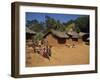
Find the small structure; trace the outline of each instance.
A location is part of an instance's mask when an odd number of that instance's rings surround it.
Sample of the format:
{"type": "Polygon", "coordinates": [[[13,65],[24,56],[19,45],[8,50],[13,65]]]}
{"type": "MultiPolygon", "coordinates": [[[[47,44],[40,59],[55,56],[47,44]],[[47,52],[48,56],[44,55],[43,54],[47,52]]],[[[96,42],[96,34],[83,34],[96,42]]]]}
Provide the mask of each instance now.
{"type": "Polygon", "coordinates": [[[87,38],[87,41],[91,40],[89,39],[91,38],[87,38]]]}
{"type": "Polygon", "coordinates": [[[90,43],[90,38],[88,37],[85,43],[87,45],[91,44],[90,43]]]}
{"type": "Polygon", "coordinates": [[[26,28],[26,40],[31,39],[32,39],[32,37],[37,33],[31,30],[27,27],[26,28]]]}
{"type": "Polygon", "coordinates": [[[83,32],[79,32],[79,42],[83,42],[84,40],[84,36],[88,34],[88,33],[83,32]]]}
{"type": "Polygon", "coordinates": [[[88,33],[83,32],[79,32],[79,36],[81,37],[87,34],[88,33]]]}
{"type": "Polygon", "coordinates": [[[53,30],[51,31],[54,37],[55,36],[57,39],[58,43],[62,44],[66,43],[66,39],[70,38],[69,37],[65,32],[62,32],[53,30]]]}
{"type": "Polygon", "coordinates": [[[87,38],[89,38],[89,33],[81,32],[79,34],[80,38],[84,41],[87,41],[87,38]]]}
{"type": "Polygon", "coordinates": [[[79,37],[79,34],[77,32],[73,31],[67,33],[73,41],[78,41],[79,37]]]}
{"type": "Polygon", "coordinates": [[[51,31],[44,35],[44,39],[47,40],[50,45],[56,45],[65,44],[66,43],[66,39],[70,37],[64,32],[62,32],[55,30],[51,30],[51,31]]]}

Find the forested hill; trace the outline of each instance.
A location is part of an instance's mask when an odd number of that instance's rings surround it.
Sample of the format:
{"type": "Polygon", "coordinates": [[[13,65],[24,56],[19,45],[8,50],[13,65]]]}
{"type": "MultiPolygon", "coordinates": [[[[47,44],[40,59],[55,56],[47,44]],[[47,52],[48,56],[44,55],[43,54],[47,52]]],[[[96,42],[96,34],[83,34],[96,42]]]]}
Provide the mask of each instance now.
{"type": "Polygon", "coordinates": [[[49,17],[51,16],[45,16],[45,22],[40,21],[42,22],[40,22],[36,19],[29,21],[28,19],[26,22],[26,27],[28,27],[32,30],[36,32],[40,32],[45,33],[50,30],[52,29],[60,31],[64,32],[63,31],[67,32],[70,28],[73,28],[74,31],[78,32],[82,31],[80,32],[84,32],[89,33],[89,25],[90,27],[89,22],[89,16],[87,15],[83,16],[81,16],[74,20],[70,20],[67,22],[61,23],[60,20],[54,20],[56,19],[49,17]]]}

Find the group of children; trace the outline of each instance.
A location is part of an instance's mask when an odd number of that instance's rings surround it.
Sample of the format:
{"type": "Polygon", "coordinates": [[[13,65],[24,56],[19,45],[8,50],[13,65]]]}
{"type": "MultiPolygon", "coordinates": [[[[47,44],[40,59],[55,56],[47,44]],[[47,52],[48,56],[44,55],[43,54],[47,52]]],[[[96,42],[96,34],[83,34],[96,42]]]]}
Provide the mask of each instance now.
{"type": "Polygon", "coordinates": [[[50,61],[51,53],[51,47],[48,43],[48,41],[43,41],[45,40],[41,41],[38,41],[37,45],[34,45],[34,52],[39,54],[46,58],[48,58],[50,61]]]}

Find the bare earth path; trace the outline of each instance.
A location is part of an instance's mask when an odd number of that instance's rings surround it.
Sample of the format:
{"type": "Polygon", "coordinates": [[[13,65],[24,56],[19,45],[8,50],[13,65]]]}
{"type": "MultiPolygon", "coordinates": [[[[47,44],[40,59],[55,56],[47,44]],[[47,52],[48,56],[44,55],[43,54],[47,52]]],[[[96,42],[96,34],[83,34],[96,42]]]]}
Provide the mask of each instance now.
{"type": "Polygon", "coordinates": [[[69,48],[64,45],[60,46],[52,47],[52,56],[51,56],[49,61],[48,59],[41,56],[40,54],[34,53],[32,48],[30,47],[26,49],[26,67],[30,67],[41,66],[49,66],[64,65],[72,65],[85,64],[89,64],[89,46],[84,44],[80,44],[75,47],[77,48],[69,48]]]}

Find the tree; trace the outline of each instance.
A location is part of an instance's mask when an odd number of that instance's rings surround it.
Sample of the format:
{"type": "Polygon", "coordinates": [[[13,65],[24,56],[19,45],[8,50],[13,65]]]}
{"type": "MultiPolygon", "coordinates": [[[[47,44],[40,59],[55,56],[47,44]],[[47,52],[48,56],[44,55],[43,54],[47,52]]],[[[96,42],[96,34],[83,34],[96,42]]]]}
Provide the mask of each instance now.
{"type": "Polygon", "coordinates": [[[27,20],[26,23],[26,27],[28,27],[32,25],[32,21],[27,20]]]}
{"type": "Polygon", "coordinates": [[[66,26],[66,32],[71,31],[76,31],[76,27],[74,21],[73,23],[69,21],[68,24],[70,24],[66,26]]]}
{"type": "Polygon", "coordinates": [[[33,38],[33,42],[36,43],[41,40],[42,40],[42,39],[44,35],[42,32],[40,32],[36,33],[36,34],[33,38]]]}
{"type": "Polygon", "coordinates": [[[33,20],[32,23],[32,25],[30,26],[32,30],[34,30],[36,32],[40,32],[42,28],[41,28],[39,23],[38,20],[33,20]]]}
{"type": "Polygon", "coordinates": [[[76,21],[72,20],[67,21],[69,22],[63,23],[66,27],[70,25],[71,24],[76,23],[74,22],[76,21]]]}
{"type": "Polygon", "coordinates": [[[89,16],[82,16],[80,17],[76,18],[78,19],[67,21],[69,22],[63,24],[67,27],[65,27],[66,29],[66,31],[68,31],[72,29],[74,31],[75,31],[79,33],[80,31],[89,33],[89,16]]]}
{"type": "Polygon", "coordinates": [[[62,31],[66,30],[65,29],[65,26],[58,20],[56,20],[48,16],[46,16],[46,21],[47,31],[49,31],[51,29],[62,31]]]}
{"type": "Polygon", "coordinates": [[[84,32],[88,32],[89,34],[89,16],[82,16],[84,17],[80,17],[75,20],[76,25],[79,27],[80,31],[84,32]]]}
{"type": "Polygon", "coordinates": [[[39,21],[35,19],[36,20],[28,21],[27,22],[26,26],[30,28],[32,30],[36,32],[41,32],[42,31],[43,33],[44,27],[44,23],[43,22],[39,22],[39,21]]]}
{"type": "Polygon", "coordinates": [[[58,19],[56,25],[56,30],[58,30],[62,32],[65,31],[65,27],[58,19]]]}
{"type": "Polygon", "coordinates": [[[46,22],[47,29],[55,29],[56,27],[56,20],[48,16],[45,16],[46,20],[45,22],[46,22]]]}
{"type": "Polygon", "coordinates": [[[79,27],[76,27],[76,32],[79,33],[80,31],[79,27]]]}

